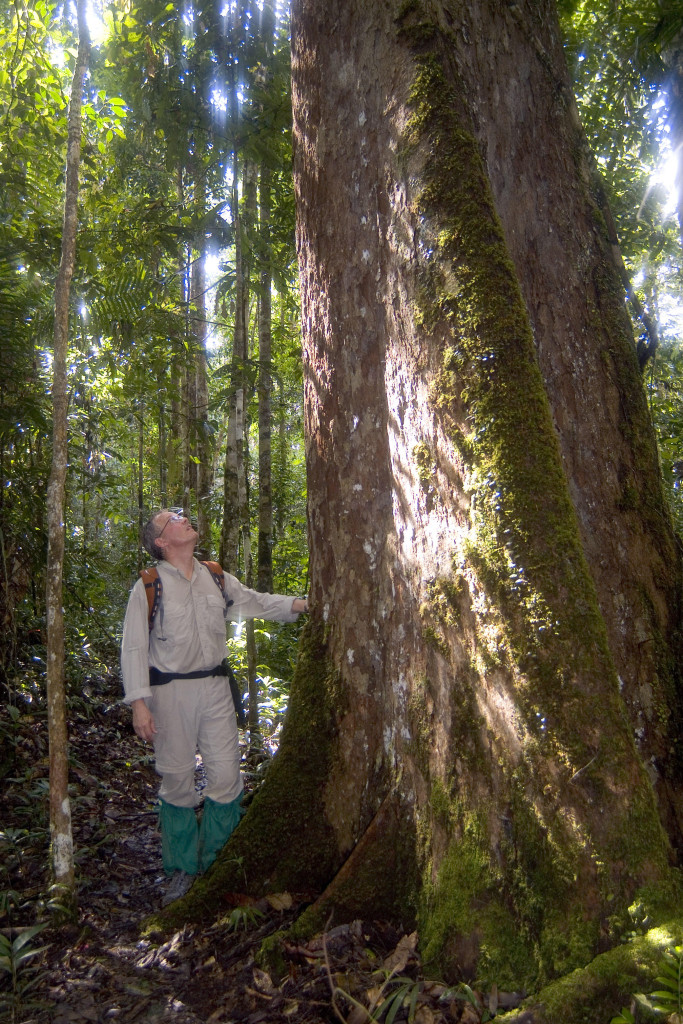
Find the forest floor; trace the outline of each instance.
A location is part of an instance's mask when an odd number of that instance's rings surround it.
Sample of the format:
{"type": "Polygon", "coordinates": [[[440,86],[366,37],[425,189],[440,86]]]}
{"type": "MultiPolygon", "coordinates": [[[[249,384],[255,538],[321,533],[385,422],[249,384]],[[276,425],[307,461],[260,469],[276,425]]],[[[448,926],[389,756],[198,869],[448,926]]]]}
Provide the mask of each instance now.
{"type": "MultiPolygon", "coordinates": [[[[72,817],[78,876],[78,923],[56,926],[55,899],[50,900],[47,825],[48,761],[46,717],[22,706],[0,706],[0,958],[0,1020],[26,1024],[130,1024],[229,1024],[344,1022],[358,1024],[371,1020],[474,1024],[489,1019],[489,1008],[476,1007],[478,996],[462,986],[456,991],[425,979],[416,950],[416,936],[403,934],[386,922],[356,922],[333,929],[303,945],[287,946],[288,975],[276,979],[258,967],[257,958],[262,939],[290,923],[301,909],[301,898],[282,893],[256,904],[239,894],[225,895],[225,913],[207,930],[187,926],[161,945],[140,937],[142,922],[160,906],[163,882],[155,801],[157,782],[149,753],[132,732],[129,710],[118,702],[119,682],[114,675],[94,682],[70,710],[72,817]],[[24,931],[42,920],[51,922],[39,935],[24,931]]],[[[262,773],[249,771],[245,744],[243,765],[247,789],[253,789],[262,773]]]]}

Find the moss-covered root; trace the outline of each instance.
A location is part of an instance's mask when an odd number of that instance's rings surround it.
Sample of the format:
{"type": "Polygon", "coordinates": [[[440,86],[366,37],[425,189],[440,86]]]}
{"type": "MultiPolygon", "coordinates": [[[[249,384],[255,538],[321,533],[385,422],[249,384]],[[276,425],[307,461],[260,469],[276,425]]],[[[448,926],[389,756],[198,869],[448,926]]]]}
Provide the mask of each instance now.
{"type": "Polygon", "coordinates": [[[633,995],[638,992],[648,993],[657,988],[656,979],[664,950],[681,942],[683,934],[683,914],[665,924],[651,929],[645,934],[596,957],[590,964],[550,984],[529,1000],[519,1009],[496,1018],[502,1024],[594,1024],[608,1021],[625,1006],[629,1006],[633,995]]]}
{"type": "Polygon", "coordinates": [[[414,905],[417,888],[416,842],[412,817],[396,792],[392,791],[385,798],[365,832],[332,880],[314,903],[285,931],[278,932],[264,940],[257,957],[258,964],[274,976],[283,977],[287,969],[284,957],[284,946],[289,941],[304,941],[334,925],[362,918],[386,918],[397,922],[405,930],[414,925],[414,905]]]}
{"type": "Polygon", "coordinates": [[[293,933],[301,937],[308,936],[324,929],[332,919],[334,924],[370,916],[399,920],[407,927],[417,886],[416,845],[411,820],[397,793],[391,792],[385,798],[365,832],[335,876],[316,901],[304,913],[293,927],[293,933]]]}

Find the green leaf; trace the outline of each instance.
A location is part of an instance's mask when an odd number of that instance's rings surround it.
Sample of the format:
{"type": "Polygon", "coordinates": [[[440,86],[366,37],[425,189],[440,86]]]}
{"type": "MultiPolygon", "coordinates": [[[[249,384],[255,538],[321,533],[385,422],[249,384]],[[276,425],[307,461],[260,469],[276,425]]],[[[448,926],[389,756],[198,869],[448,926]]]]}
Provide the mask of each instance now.
{"type": "MultiPolygon", "coordinates": [[[[667,990],[656,990],[650,993],[650,998],[659,1000],[660,1002],[668,1001],[677,1003],[677,992],[673,992],[669,989],[667,990]]],[[[657,979],[660,981],[663,979],[657,979]]]]}
{"type": "Polygon", "coordinates": [[[28,928],[17,937],[12,944],[12,948],[15,953],[19,951],[39,933],[47,927],[47,922],[45,922],[28,928]]]}
{"type": "Polygon", "coordinates": [[[611,1019],[610,1024],[635,1024],[635,1019],[629,1008],[622,1008],[621,1013],[611,1019]]]}
{"type": "Polygon", "coordinates": [[[43,946],[35,949],[30,949],[19,956],[14,958],[15,969],[16,969],[30,958],[42,952],[49,947],[43,946]]]}
{"type": "Polygon", "coordinates": [[[397,992],[393,992],[388,996],[385,999],[377,1010],[376,1019],[381,1018],[386,1011],[385,1024],[392,1024],[399,1010],[401,1009],[406,990],[406,986],[402,986],[397,992]]]}

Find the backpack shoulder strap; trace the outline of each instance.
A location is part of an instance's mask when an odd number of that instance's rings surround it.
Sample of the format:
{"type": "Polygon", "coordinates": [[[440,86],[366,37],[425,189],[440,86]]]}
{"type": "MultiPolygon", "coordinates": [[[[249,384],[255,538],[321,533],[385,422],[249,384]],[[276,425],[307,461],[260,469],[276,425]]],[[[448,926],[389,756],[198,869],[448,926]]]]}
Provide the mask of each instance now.
{"type": "Polygon", "coordinates": [[[220,564],[214,561],[202,561],[201,563],[208,569],[214,581],[219,588],[227,609],[234,603],[231,599],[227,599],[225,587],[224,572],[220,564]]]}
{"type": "Polygon", "coordinates": [[[150,633],[161,601],[163,585],[158,570],[155,566],[144,568],[139,572],[144,584],[148,606],[148,624],[150,633]]]}
{"type": "Polygon", "coordinates": [[[208,569],[215,583],[221,591],[225,598],[225,591],[223,570],[219,563],[206,560],[201,563],[208,569]]]}

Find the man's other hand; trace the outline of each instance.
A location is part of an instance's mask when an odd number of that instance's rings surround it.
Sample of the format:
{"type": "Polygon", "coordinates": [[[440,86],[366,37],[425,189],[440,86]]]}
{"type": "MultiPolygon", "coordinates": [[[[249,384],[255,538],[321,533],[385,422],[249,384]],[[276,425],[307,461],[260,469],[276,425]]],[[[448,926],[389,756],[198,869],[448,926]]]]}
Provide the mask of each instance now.
{"type": "Polygon", "coordinates": [[[153,716],[143,699],[139,699],[132,702],[131,706],[133,714],[133,727],[135,732],[139,738],[146,742],[153,742],[153,737],[157,730],[155,725],[153,716]]]}

